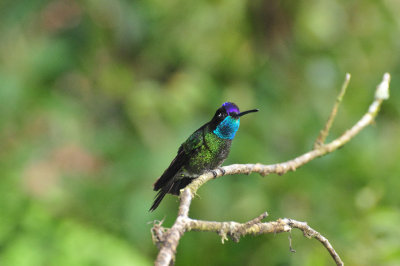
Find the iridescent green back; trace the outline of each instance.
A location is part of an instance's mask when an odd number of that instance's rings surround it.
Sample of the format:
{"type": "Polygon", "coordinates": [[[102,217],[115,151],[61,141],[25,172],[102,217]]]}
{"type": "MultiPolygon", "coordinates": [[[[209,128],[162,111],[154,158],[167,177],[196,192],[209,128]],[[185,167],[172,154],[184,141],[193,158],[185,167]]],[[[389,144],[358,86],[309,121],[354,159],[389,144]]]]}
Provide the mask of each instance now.
{"type": "Polygon", "coordinates": [[[196,151],[189,159],[189,161],[183,170],[191,174],[197,175],[202,173],[208,170],[214,169],[221,165],[227,157],[229,153],[232,140],[230,139],[224,139],[220,138],[215,134],[206,126],[201,130],[195,132],[183,145],[184,151],[189,153],[195,149],[196,151]]]}

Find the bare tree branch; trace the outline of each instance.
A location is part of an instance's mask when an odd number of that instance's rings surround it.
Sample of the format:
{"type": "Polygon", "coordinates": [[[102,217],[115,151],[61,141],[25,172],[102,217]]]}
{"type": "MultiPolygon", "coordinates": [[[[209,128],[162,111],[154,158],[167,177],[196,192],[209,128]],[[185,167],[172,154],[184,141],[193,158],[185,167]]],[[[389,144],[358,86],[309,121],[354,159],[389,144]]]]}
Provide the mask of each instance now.
{"type": "Polygon", "coordinates": [[[300,222],[286,218],[275,221],[264,223],[260,222],[268,215],[264,213],[258,217],[246,223],[242,224],[235,222],[218,222],[195,220],[188,217],[191,202],[198,189],[209,180],[226,175],[258,173],[264,176],[273,173],[281,175],[289,171],[293,171],[314,159],[336,150],[344,145],[360,132],[360,131],[373,122],[378,113],[383,100],[389,99],[389,91],[390,75],[386,73],[377,88],[374,99],[367,112],[356,124],[336,139],[329,143],[325,144],[324,143],[336,115],[337,110],[347,88],[350,77],[348,74],[328,120],[324,128],[321,132],[312,150],[289,161],[281,163],[269,165],[258,164],[235,164],[222,167],[210,172],[205,173],[197,178],[189,185],[185,189],[181,190],[178,216],[173,226],[169,229],[165,229],[161,226],[162,222],[158,223],[154,223],[152,230],[153,239],[160,248],[160,250],[154,265],[168,265],[175,259],[176,249],[180,239],[183,234],[188,231],[206,231],[217,232],[221,237],[223,242],[229,237],[236,241],[242,236],[249,234],[262,234],[271,233],[290,232],[293,227],[302,230],[305,236],[309,238],[315,238],[320,241],[329,252],[337,265],[343,265],[340,257],[326,238],[303,222],[300,222]]]}

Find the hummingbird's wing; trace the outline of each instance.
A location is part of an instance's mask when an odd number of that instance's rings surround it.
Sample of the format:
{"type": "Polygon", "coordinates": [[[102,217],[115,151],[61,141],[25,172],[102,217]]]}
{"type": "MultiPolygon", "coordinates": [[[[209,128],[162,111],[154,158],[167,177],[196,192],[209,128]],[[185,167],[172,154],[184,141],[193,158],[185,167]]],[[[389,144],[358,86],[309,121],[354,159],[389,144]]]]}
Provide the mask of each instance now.
{"type": "Polygon", "coordinates": [[[176,156],[168,167],[161,176],[161,177],[157,179],[153,186],[154,191],[156,191],[164,187],[168,184],[187,161],[189,157],[186,155],[182,145],[181,145],[176,156]]]}
{"type": "Polygon", "coordinates": [[[169,193],[179,195],[179,190],[188,185],[192,180],[192,178],[186,177],[179,178],[175,178],[176,175],[188,161],[191,157],[195,155],[199,150],[204,141],[204,130],[207,125],[206,124],[200,128],[193,133],[180,147],[176,156],[169,166],[164,172],[160,178],[155,182],[153,186],[154,190],[158,192],[152,206],[151,205],[150,212],[156,209],[166,194],[169,193]]]}
{"type": "Polygon", "coordinates": [[[169,167],[165,170],[161,177],[157,179],[153,186],[154,191],[158,191],[158,192],[152,205],[148,211],[154,211],[158,206],[161,202],[164,197],[173,187],[175,182],[174,177],[176,174],[182,167],[186,162],[188,157],[185,154],[185,152],[181,145],[178,151],[177,155],[171,163],[169,167]]]}
{"type": "MultiPolygon", "coordinates": [[[[164,172],[160,178],[155,182],[153,186],[155,191],[156,191],[168,185],[181,168],[187,163],[189,159],[197,153],[203,142],[204,133],[203,128],[204,130],[205,125],[204,125],[193,133],[180,147],[176,156],[169,166],[164,172]]],[[[167,193],[170,191],[168,189],[167,193]]]]}

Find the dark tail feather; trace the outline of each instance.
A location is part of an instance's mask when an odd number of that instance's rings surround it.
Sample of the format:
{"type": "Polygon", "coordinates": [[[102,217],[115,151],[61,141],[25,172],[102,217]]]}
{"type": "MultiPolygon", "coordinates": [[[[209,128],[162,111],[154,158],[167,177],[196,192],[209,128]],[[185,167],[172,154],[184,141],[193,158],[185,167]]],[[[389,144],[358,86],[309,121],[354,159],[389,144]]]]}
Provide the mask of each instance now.
{"type": "Polygon", "coordinates": [[[152,188],[156,191],[166,186],[169,186],[174,177],[184,164],[185,164],[189,157],[185,154],[184,150],[181,145],[177,155],[171,163],[169,167],[165,170],[161,177],[157,179],[152,188]]]}
{"type": "Polygon", "coordinates": [[[162,189],[157,193],[156,198],[153,203],[150,209],[148,210],[150,211],[154,211],[159,205],[164,197],[167,193],[167,191],[163,189],[162,189]]]}
{"type": "Polygon", "coordinates": [[[149,210],[149,211],[153,211],[158,207],[162,200],[168,192],[169,193],[175,195],[179,195],[181,189],[185,187],[192,182],[193,178],[183,178],[179,180],[163,187],[161,189],[157,194],[152,206],[149,210]]]}

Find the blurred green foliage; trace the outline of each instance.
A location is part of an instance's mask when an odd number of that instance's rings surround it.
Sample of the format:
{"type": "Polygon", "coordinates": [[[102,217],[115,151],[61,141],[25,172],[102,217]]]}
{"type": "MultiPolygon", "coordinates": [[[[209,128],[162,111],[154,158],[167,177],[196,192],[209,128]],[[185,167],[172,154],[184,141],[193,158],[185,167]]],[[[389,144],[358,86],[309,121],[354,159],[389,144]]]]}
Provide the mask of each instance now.
{"type": "MultiPolygon", "coordinates": [[[[342,149],[308,164],[294,173],[264,178],[255,175],[226,177],[210,182],[201,189],[192,206],[191,217],[204,219],[246,221],[267,210],[272,220],[283,216],[305,221],[328,238],[348,265],[399,265],[400,175],[400,94],[400,2],[396,0],[370,1],[351,0],[253,1],[168,1],[42,0],[20,1],[1,0],[0,8],[0,265],[151,265],[157,253],[150,236],[151,221],[165,219],[164,225],[171,226],[177,213],[177,197],[168,196],[154,214],[147,211],[153,200],[152,184],[168,165],[181,142],[202,124],[209,120],[219,105],[228,100],[237,103],[242,109],[259,108],[260,112],[244,119],[226,164],[255,162],[274,163],[289,159],[309,150],[326,119],[346,72],[352,73],[352,81],[332,130],[330,140],[350,127],[365,112],[384,71],[392,74],[391,99],[385,103],[375,125],[366,129],[342,149]]],[[[246,237],[238,244],[230,242],[222,245],[217,234],[187,233],[178,247],[177,265],[190,265],[200,262],[205,265],[332,265],[329,255],[317,241],[304,238],[299,232],[293,232],[295,254],[289,253],[287,234],[246,237]]]]}

